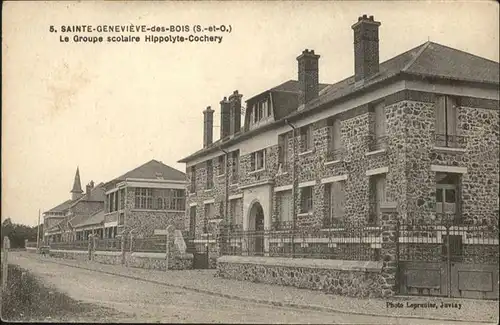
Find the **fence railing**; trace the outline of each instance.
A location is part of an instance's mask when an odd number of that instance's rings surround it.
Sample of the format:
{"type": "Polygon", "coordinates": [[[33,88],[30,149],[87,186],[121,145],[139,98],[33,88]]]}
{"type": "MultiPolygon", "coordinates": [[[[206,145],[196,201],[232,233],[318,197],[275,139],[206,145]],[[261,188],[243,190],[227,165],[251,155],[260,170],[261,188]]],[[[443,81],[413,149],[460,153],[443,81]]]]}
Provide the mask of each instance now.
{"type": "Polygon", "coordinates": [[[166,252],[166,239],[163,235],[162,237],[139,238],[132,238],[131,244],[132,248],[128,250],[135,252],[166,252]]]}
{"type": "Polygon", "coordinates": [[[36,248],[37,246],[37,242],[27,242],[25,245],[26,248],[36,248]]]}
{"type": "Polygon", "coordinates": [[[444,134],[435,134],[435,142],[436,146],[440,147],[459,148],[465,148],[466,144],[466,138],[463,136],[444,134]]]}
{"type": "Polygon", "coordinates": [[[106,239],[97,239],[96,241],[96,245],[95,249],[97,250],[110,251],[117,251],[121,250],[121,239],[119,238],[108,238],[106,239]]]}
{"type": "Polygon", "coordinates": [[[71,250],[87,250],[88,248],[89,243],[88,239],[83,241],[63,242],[55,242],[49,244],[50,248],[50,249],[71,250]]]}
{"type": "Polygon", "coordinates": [[[374,151],[383,149],[387,148],[388,137],[385,135],[377,135],[373,133],[372,133],[367,137],[369,151],[374,151]]]}
{"type": "Polygon", "coordinates": [[[367,227],[363,225],[355,226],[338,224],[331,228],[326,229],[314,228],[305,228],[295,229],[291,228],[289,222],[281,225],[274,225],[270,229],[245,231],[228,229],[224,227],[217,238],[221,255],[239,255],[307,258],[359,260],[378,260],[381,241],[381,229],[377,227],[367,227]]]}
{"type": "Polygon", "coordinates": [[[338,149],[328,149],[328,151],[326,153],[326,162],[337,161],[342,159],[342,158],[345,154],[345,150],[342,148],[338,149]]]}
{"type": "Polygon", "coordinates": [[[435,262],[444,261],[449,259],[456,262],[496,264],[499,262],[499,240],[498,225],[491,224],[485,225],[464,224],[454,219],[446,220],[425,221],[417,220],[402,220],[397,223],[398,252],[400,261],[416,261],[435,262]]]}

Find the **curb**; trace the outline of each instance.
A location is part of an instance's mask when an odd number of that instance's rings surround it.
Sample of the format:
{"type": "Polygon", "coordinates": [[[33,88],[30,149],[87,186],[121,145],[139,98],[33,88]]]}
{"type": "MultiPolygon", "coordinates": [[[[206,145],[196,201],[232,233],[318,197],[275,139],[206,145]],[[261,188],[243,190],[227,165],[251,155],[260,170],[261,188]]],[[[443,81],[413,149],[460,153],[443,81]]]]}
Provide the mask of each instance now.
{"type": "MultiPolygon", "coordinates": [[[[308,305],[260,299],[233,295],[186,286],[173,284],[165,282],[128,275],[113,272],[98,270],[86,267],[73,265],[58,261],[42,260],[47,262],[90,271],[132,279],[171,287],[204,294],[235,300],[282,307],[286,307],[304,310],[310,310],[331,313],[338,313],[350,315],[354,315],[378,317],[385,317],[399,319],[399,318],[416,319],[469,323],[472,321],[470,320],[465,320],[440,317],[424,317],[412,315],[393,315],[372,313],[366,312],[347,311],[329,307],[314,305],[308,305]]],[[[490,321],[482,320],[474,320],[475,323],[496,324],[495,320],[490,321]]]]}

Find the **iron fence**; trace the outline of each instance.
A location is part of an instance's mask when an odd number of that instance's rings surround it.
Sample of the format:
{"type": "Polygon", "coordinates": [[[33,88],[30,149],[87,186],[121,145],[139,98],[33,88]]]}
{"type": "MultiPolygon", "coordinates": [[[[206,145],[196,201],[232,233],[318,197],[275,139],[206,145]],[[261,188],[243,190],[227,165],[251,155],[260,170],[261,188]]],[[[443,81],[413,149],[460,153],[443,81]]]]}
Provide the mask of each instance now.
{"type": "Polygon", "coordinates": [[[69,250],[88,250],[89,246],[89,242],[88,240],[84,240],[85,241],[60,242],[54,242],[49,244],[50,248],[50,249],[69,250]]]}
{"type": "Polygon", "coordinates": [[[463,136],[444,134],[435,134],[435,140],[436,146],[440,147],[459,148],[465,148],[466,144],[466,138],[463,136]]]}
{"type": "Polygon", "coordinates": [[[455,218],[437,218],[434,220],[402,220],[397,223],[398,247],[399,260],[404,261],[418,261],[433,262],[448,261],[470,263],[498,264],[499,260],[499,241],[498,224],[466,224],[455,218]]]}
{"type": "Polygon", "coordinates": [[[326,154],[326,162],[335,161],[341,160],[345,153],[345,150],[343,149],[329,149],[326,154]]]}
{"type": "Polygon", "coordinates": [[[95,250],[106,251],[120,251],[121,249],[121,239],[119,238],[107,238],[103,239],[100,239],[96,240],[96,243],[95,250]]]}
{"type": "Polygon", "coordinates": [[[129,250],[135,252],[166,252],[166,239],[163,235],[162,237],[137,238],[132,238],[131,243],[132,248],[128,247],[129,250]]]}
{"type": "Polygon", "coordinates": [[[290,223],[275,223],[271,228],[262,230],[246,230],[223,227],[217,239],[221,255],[237,255],[305,258],[334,259],[361,260],[378,260],[380,247],[382,240],[380,227],[369,227],[362,225],[342,224],[340,222],[327,229],[308,227],[293,228],[290,223]]]}

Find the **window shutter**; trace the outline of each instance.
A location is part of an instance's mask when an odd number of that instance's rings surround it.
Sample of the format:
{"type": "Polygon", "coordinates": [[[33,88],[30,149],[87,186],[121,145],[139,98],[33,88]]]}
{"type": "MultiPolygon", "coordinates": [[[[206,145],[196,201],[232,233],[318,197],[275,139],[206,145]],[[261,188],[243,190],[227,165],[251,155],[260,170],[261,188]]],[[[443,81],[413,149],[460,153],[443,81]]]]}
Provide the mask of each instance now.
{"type": "Polygon", "coordinates": [[[456,122],[457,116],[457,107],[456,107],[454,99],[450,97],[447,97],[446,114],[447,119],[446,119],[448,135],[456,135],[456,129],[457,120],[456,122]]]}
{"type": "Polygon", "coordinates": [[[340,122],[339,120],[335,120],[335,121],[333,124],[333,133],[332,131],[333,137],[333,149],[336,150],[340,148],[341,148],[341,127],[340,122]]]}
{"type": "Polygon", "coordinates": [[[445,96],[440,96],[437,98],[436,105],[436,134],[439,135],[445,135],[446,133],[446,127],[445,106],[445,96]]]}
{"type": "Polygon", "coordinates": [[[385,105],[382,101],[382,103],[377,104],[375,108],[375,130],[376,136],[384,136],[386,132],[385,127],[385,105]]]}

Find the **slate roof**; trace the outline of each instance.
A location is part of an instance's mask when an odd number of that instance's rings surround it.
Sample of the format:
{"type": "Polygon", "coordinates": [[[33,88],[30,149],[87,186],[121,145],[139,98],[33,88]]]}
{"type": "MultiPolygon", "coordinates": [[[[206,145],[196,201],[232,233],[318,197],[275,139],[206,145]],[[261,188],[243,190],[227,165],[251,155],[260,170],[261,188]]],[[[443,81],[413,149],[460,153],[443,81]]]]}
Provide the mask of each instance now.
{"type": "Polygon", "coordinates": [[[60,212],[65,212],[71,205],[74,201],[72,200],[68,200],[64,202],[49,210],[43,213],[60,212]]]}
{"type": "MultiPolygon", "coordinates": [[[[304,109],[298,110],[298,100],[295,104],[293,97],[282,96],[279,100],[284,102],[288,101],[288,105],[295,105],[277,112],[274,123],[236,135],[231,139],[218,144],[226,144],[238,142],[265,129],[271,128],[277,124],[283,124],[285,119],[297,118],[306,112],[317,109],[341,98],[352,95],[367,88],[399,75],[403,75],[418,77],[429,77],[480,83],[494,85],[499,85],[499,63],[485,58],[429,41],[379,64],[379,73],[365,80],[363,85],[356,85],[352,76],[321,89],[318,97],[305,105],[304,109]]],[[[178,162],[186,162],[212,151],[217,150],[215,145],[201,149],[178,162]]],[[[289,81],[271,89],[293,90],[296,86],[293,82],[289,81]]]]}
{"type": "Polygon", "coordinates": [[[155,179],[159,179],[160,174],[163,180],[185,181],[186,179],[185,173],[166,165],[159,161],[154,159],[142,165],[141,165],[130,171],[120,176],[105,184],[106,186],[110,184],[120,182],[118,181],[123,181],[128,178],[155,179]]]}
{"type": "Polygon", "coordinates": [[[75,228],[92,225],[97,225],[103,223],[105,219],[105,216],[104,209],[102,209],[98,211],[89,216],[87,215],[83,216],[83,218],[80,218],[80,216],[73,218],[70,222],[73,228],[75,228]]]}

